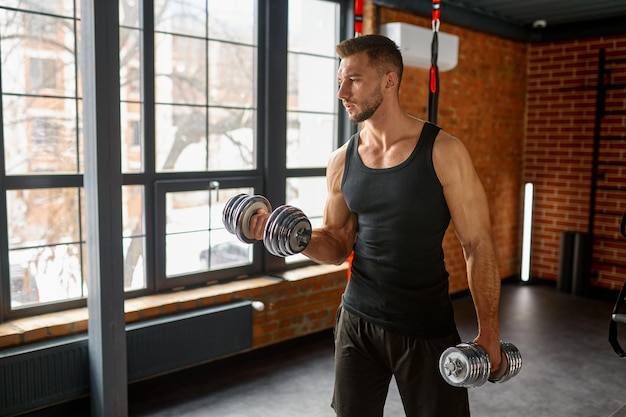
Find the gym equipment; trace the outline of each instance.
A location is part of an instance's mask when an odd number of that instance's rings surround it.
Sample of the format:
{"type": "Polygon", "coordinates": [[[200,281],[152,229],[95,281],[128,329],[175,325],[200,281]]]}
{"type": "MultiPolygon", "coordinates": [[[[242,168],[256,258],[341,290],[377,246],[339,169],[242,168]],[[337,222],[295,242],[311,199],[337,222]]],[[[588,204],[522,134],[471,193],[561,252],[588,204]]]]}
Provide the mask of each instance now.
{"type": "Polygon", "coordinates": [[[622,358],[626,358],[626,353],[619,343],[618,334],[618,324],[626,325],[626,312],[622,312],[626,299],[626,281],[625,281],[620,291],[612,312],[611,319],[609,326],[609,342],[615,353],[622,358]]]}
{"type": "Polygon", "coordinates": [[[441,16],[440,6],[441,0],[432,0],[432,24],[433,36],[431,46],[431,65],[429,73],[429,94],[428,121],[434,124],[437,124],[438,99],[439,93],[439,70],[437,62],[438,58],[438,35],[440,24],[440,14],[441,16]]]}
{"type": "Polygon", "coordinates": [[[245,243],[253,243],[256,241],[249,231],[249,222],[251,217],[258,209],[262,208],[269,212],[272,210],[271,205],[265,197],[258,195],[251,196],[246,194],[238,194],[229,199],[225,205],[222,215],[222,220],[225,227],[228,232],[236,235],[239,240],[245,243]]]}
{"type": "Polygon", "coordinates": [[[258,195],[251,196],[244,194],[238,194],[229,199],[223,208],[222,219],[227,231],[236,235],[238,239],[245,243],[252,243],[256,241],[250,232],[249,225],[250,218],[255,214],[258,209],[262,208],[271,213],[264,228],[263,242],[267,250],[274,256],[285,257],[302,252],[310,241],[312,230],[311,224],[307,216],[298,208],[287,205],[280,206],[272,211],[271,205],[265,197],[258,195]]]}
{"type": "MultiPolygon", "coordinates": [[[[626,358],[626,353],[619,343],[618,334],[618,324],[626,325],[626,311],[623,311],[626,304],[626,281],[625,281],[620,291],[612,312],[611,319],[609,326],[609,342],[615,353],[622,358],[626,358]]],[[[625,211],[622,218],[620,228],[620,233],[626,238],[626,211],[625,211]]]]}
{"type": "Polygon", "coordinates": [[[506,381],[517,375],[520,371],[522,366],[522,358],[520,352],[512,343],[501,341],[502,363],[498,371],[492,374],[490,370],[491,365],[489,357],[485,350],[477,344],[472,342],[466,343],[461,343],[444,351],[440,357],[439,362],[439,370],[441,375],[447,383],[453,386],[469,388],[478,387],[482,385],[487,381],[495,383],[501,383],[506,381]]]}
{"type": "Polygon", "coordinates": [[[308,244],[311,238],[312,229],[311,224],[307,216],[299,209],[295,207],[287,205],[282,205],[274,210],[269,217],[264,230],[264,237],[263,241],[266,248],[272,255],[285,257],[302,252],[308,244]]]}

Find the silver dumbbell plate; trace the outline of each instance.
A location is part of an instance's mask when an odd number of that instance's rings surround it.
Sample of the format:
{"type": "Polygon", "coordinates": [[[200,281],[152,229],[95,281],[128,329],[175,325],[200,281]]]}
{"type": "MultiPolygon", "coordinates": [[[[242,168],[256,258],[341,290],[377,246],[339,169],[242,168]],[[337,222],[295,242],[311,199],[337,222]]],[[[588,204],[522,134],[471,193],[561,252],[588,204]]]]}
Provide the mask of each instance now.
{"type": "Polygon", "coordinates": [[[501,342],[501,346],[502,358],[503,363],[502,366],[506,366],[506,370],[503,376],[497,379],[490,378],[489,381],[496,383],[501,383],[506,381],[517,375],[520,371],[522,367],[522,359],[520,351],[513,344],[509,342],[501,342]]]}
{"type": "Polygon", "coordinates": [[[456,346],[446,349],[441,356],[439,362],[439,369],[442,376],[447,383],[453,386],[462,387],[477,387],[483,385],[487,380],[489,375],[490,363],[489,358],[485,350],[473,343],[461,343],[456,346]]]}
{"type": "Polygon", "coordinates": [[[255,240],[250,231],[249,226],[250,217],[255,214],[257,210],[262,208],[268,212],[271,212],[271,205],[267,199],[260,195],[255,195],[251,196],[244,194],[239,194],[228,200],[224,207],[222,215],[222,220],[225,227],[228,232],[236,235],[239,240],[245,243],[254,243],[255,240]]]}
{"type": "Polygon", "coordinates": [[[439,362],[439,370],[441,375],[447,383],[453,386],[469,388],[479,387],[487,381],[498,383],[505,382],[519,373],[522,366],[522,358],[518,349],[511,342],[501,342],[502,362],[503,369],[495,380],[490,372],[491,365],[489,357],[484,349],[480,346],[474,343],[462,343],[456,346],[446,349],[440,357],[439,362]]]}
{"type": "Polygon", "coordinates": [[[264,230],[264,244],[267,250],[273,255],[283,257],[293,255],[299,253],[304,250],[310,241],[312,230],[311,223],[305,214],[299,209],[295,207],[287,205],[283,205],[276,208],[269,217],[264,230]]]}

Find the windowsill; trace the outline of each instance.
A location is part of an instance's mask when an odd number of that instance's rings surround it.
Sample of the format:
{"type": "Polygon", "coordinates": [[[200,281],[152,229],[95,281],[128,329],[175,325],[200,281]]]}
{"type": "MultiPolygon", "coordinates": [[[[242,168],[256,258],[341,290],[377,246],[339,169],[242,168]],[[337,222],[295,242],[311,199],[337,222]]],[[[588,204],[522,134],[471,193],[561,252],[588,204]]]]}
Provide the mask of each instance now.
{"type": "MultiPolygon", "coordinates": [[[[125,313],[126,323],[130,323],[184,312],[206,307],[242,300],[263,300],[263,294],[270,292],[273,286],[277,286],[286,281],[299,281],[328,274],[346,272],[347,264],[339,266],[323,265],[315,265],[284,272],[281,276],[262,276],[221,284],[130,299],[125,301],[125,313]]],[[[88,325],[88,308],[80,308],[13,320],[0,324],[0,349],[19,346],[61,337],[86,333],[88,325]]],[[[264,308],[271,310],[273,306],[269,301],[264,308]]]]}

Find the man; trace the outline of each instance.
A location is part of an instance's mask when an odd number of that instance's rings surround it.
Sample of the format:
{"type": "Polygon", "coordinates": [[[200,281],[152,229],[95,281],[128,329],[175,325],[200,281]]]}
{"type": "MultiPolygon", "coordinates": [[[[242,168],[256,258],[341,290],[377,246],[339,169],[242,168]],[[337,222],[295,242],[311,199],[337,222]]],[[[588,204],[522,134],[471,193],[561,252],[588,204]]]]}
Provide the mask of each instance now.
{"type": "MultiPolygon", "coordinates": [[[[438,373],[438,358],[445,349],[460,342],[448,293],[448,275],[444,263],[442,240],[451,219],[465,254],[469,284],[478,318],[478,334],[475,340],[490,356],[493,372],[500,366],[499,308],[500,280],[490,228],[489,212],[486,195],[466,149],[460,141],[433,125],[407,115],[399,105],[399,89],[403,68],[401,53],[394,42],[381,35],[367,35],[344,41],[336,47],[341,60],[338,72],[339,96],[352,123],[362,123],[360,132],[331,156],[327,170],[328,193],[322,226],[314,231],[304,254],[318,263],[342,264],[354,252],[350,280],[344,293],[335,328],[335,386],[332,406],[339,417],[382,417],[391,376],[396,379],[406,415],[410,417],[457,417],[469,415],[467,389],[449,386],[438,373]]],[[[268,214],[260,213],[251,219],[251,228],[260,240],[268,214]]]]}

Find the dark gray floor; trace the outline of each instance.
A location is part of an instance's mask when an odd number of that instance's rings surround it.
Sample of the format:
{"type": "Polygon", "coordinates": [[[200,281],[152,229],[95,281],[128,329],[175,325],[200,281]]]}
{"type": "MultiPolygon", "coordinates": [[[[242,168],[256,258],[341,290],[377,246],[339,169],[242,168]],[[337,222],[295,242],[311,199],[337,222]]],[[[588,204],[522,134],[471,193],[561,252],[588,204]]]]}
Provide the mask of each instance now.
{"type": "MultiPolygon", "coordinates": [[[[615,300],[608,298],[585,298],[557,292],[553,286],[505,284],[503,288],[501,314],[503,339],[513,342],[522,352],[523,368],[518,376],[502,384],[487,384],[470,390],[471,414],[478,417],[540,417],[544,416],[575,417],[626,417],[626,361],[614,354],[607,340],[609,318],[615,300]]],[[[329,405],[333,383],[332,332],[323,332],[303,339],[152,380],[132,385],[129,391],[129,415],[133,417],[203,417],[208,416],[233,417],[334,417],[329,405]]],[[[464,340],[471,340],[477,331],[471,297],[466,296],[454,300],[459,331],[464,340]]],[[[404,417],[397,390],[392,382],[384,417],[404,417]]],[[[57,409],[57,414],[37,413],[37,417],[53,415],[66,416],[88,416],[89,412],[75,403],[74,408],[57,409]]],[[[626,328],[620,328],[620,335],[626,334],[626,328]]]]}

